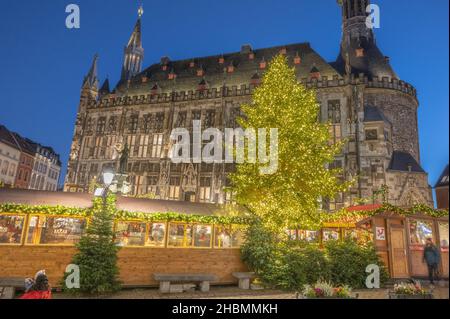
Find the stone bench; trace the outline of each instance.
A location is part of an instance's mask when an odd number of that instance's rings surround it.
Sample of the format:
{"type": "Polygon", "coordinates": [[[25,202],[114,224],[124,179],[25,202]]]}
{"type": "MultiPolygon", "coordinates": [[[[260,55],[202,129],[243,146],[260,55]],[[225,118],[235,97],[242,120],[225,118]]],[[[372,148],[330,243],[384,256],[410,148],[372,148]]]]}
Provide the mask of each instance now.
{"type": "Polygon", "coordinates": [[[239,280],[239,287],[240,289],[249,290],[250,288],[250,280],[256,277],[254,272],[234,272],[232,275],[239,280]]]}
{"type": "Polygon", "coordinates": [[[210,288],[210,282],[217,280],[216,276],[211,274],[154,274],[154,279],[160,283],[160,293],[178,293],[183,292],[191,288],[195,288],[198,282],[201,292],[208,292],[210,288]],[[175,285],[171,283],[195,283],[195,285],[185,285],[187,284],[175,285]]]}
{"type": "Polygon", "coordinates": [[[24,289],[25,285],[25,278],[0,278],[0,299],[13,299],[17,288],[22,289],[24,289]]]}

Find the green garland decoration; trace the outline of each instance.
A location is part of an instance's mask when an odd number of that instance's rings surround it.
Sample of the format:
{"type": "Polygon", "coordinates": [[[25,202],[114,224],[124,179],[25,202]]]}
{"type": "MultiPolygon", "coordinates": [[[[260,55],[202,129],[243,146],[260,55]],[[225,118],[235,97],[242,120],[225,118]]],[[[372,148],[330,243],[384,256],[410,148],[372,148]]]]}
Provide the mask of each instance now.
{"type": "MultiPolygon", "coordinates": [[[[239,216],[226,216],[204,215],[191,215],[174,212],[156,213],[132,212],[121,210],[117,210],[115,205],[116,199],[114,195],[108,195],[107,200],[107,208],[116,220],[122,221],[141,220],[145,222],[178,222],[227,225],[235,224],[238,225],[246,225],[251,223],[251,218],[239,216]]],[[[85,209],[60,206],[39,205],[35,206],[23,204],[13,204],[15,203],[0,204],[0,213],[8,213],[37,214],[63,216],[83,217],[88,218],[98,210],[103,209],[103,203],[101,198],[94,198],[92,207],[85,209]]]]}
{"type": "Polygon", "coordinates": [[[349,211],[345,208],[335,213],[323,213],[323,222],[334,222],[342,220],[359,218],[370,217],[386,212],[394,213],[394,214],[406,217],[417,215],[423,215],[435,218],[449,217],[449,213],[447,210],[443,210],[435,209],[423,204],[416,205],[410,208],[403,208],[386,203],[380,207],[376,209],[365,211],[349,211]]]}
{"type": "MultiPolygon", "coordinates": [[[[107,200],[107,208],[116,220],[122,221],[141,220],[145,222],[176,222],[229,225],[233,224],[240,225],[247,225],[252,223],[253,218],[240,216],[195,215],[185,214],[175,212],[155,213],[132,212],[116,209],[116,197],[113,195],[108,195],[107,200]]],[[[308,225],[311,230],[320,229],[324,223],[330,222],[351,221],[374,216],[385,212],[389,212],[406,217],[421,214],[432,217],[437,218],[445,217],[449,215],[449,211],[435,209],[423,204],[416,205],[408,209],[402,208],[386,203],[379,208],[367,211],[349,211],[345,208],[335,213],[330,213],[320,212],[315,225],[308,225]]],[[[103,203],[101,198],[94,198],[92,208],[74,208],[62,206],[39,205],[35,206],[23,204],[16,204],[12,203],[0,204],[0,213],[41,214],[46,215],[84,217],[88,218],[97,210],[102,209],[103,203]]],[[[304,228],[300,223],[297,227],[304,228]]]]}

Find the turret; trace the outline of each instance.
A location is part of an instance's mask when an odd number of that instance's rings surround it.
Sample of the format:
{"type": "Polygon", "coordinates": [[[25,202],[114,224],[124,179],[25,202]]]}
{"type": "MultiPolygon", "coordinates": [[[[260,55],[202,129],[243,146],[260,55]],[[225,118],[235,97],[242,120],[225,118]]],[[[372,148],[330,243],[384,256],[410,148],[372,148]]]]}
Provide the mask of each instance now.
{"type": "Polygon", "coordinates": [[[384,56],[376,44],[374,31],[365,24],[369,14],[366,11],[366,7],[370,4],[370,0],[337,0],[342,8],[342,36],[340,48],[340,53],[337,60],[337,66],[340,72],[348,76],[351,74],[358,76],[361,72],[370,78],[378,76],[380,78],[387,77],[391,79],[398,79],[398,77],[390,65],[388,57],[384,56]]]}

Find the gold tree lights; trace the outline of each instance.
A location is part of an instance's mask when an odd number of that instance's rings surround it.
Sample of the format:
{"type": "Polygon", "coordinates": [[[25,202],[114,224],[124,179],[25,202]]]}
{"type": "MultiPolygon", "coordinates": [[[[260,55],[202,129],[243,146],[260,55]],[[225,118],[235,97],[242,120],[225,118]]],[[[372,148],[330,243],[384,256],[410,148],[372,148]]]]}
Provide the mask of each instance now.
{"type": "Polygon", "coordinates": [[[337,181],[339,170],[327,170],[328,164],[334,161],[335,155],[339,153],[342,144],[330,144],[328,125],[319,121],[320,107],[317,101],[315,91],[306,88],[298,82],[295,73],[295,69],[288,67],[286,56],[280,55],[272,60],[263,78],[260,86],[255,89],[252,104],[242,105],[244,116],[238,120],[243,129],[252,128],[278,128],[278,170],[272,175],[260,175],[257,164],[247,163],[237,165],[237,171],[231,175],[232,189],[236,194],[237,202],[246,207],[254,214],[262,219],[263,223],[275,230],[281,230],[292,224],[315,225],[320,221],[320,202],[322,198],[332,198],[338,193],[347,190],[351,183],[337,181]]]}

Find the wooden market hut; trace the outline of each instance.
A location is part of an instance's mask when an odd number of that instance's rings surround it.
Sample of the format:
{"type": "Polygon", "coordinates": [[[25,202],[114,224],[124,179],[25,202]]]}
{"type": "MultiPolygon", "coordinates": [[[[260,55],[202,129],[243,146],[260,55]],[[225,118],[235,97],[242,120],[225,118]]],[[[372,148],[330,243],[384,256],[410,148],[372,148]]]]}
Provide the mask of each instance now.
{"type": "MultiPolygon", "coordinates": [[[[229,284],[237,282],[231,273],[247,271],[247,267],[241,262],[239,246],[242,242],[242,218],[219,216],[221,209],[219,205],[159,200],[129,198],[118,196],[116,202],[116,219],[114,225],[117,245],[123,246],[118,255],[118,264],[120,271],[120,279],[124,286],[156,286],[157,282],[153,278],[153,273],[212,273],[219,279],[214,284],[229,284]]],[[[75,244],[81,236],[89,220],[89,212],[93,206],[93,198],[92,194],[36,191],[13,189],[0,189],[0,277],[30,277],[41,269],[45,269],[52,285],[57,287],[76,250],[75,244]]]]}
{"type": "Polygon", "coordinates": [[[362,219],[355,225],[360,228],[371,230],[373,234],[373,239],[377,252],[389,269],[390,276],[394,279],[417,278],[426,278],[428,274],[426,265],[423,261],[423,257],[424,245],[427,238],[432,238],[434,242],[440,251],[441,257],[441,262],[439,266],[439,271],[442,278],[449,279],[449,217],[442,214],[431,215],[424,212],[415,212],[411,210],[386,210],[362,219]]]}

